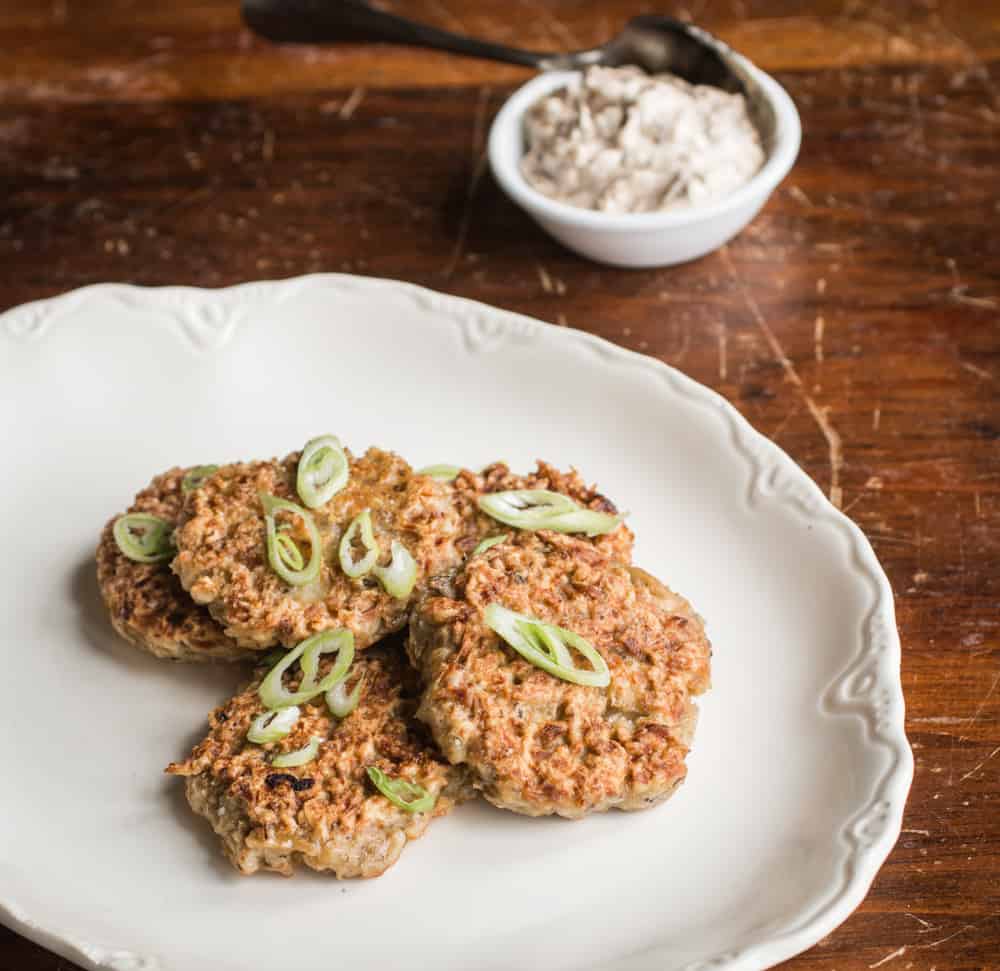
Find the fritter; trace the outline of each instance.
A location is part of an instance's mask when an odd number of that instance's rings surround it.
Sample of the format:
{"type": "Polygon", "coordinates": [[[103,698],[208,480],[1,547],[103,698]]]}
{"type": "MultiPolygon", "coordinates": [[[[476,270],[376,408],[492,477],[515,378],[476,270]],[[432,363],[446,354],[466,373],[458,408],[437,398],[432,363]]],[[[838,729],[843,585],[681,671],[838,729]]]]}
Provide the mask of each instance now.
{"type": "MultiPolygon", "coordinates": [[[[347,454],[350,466],[349,482],[331,500],[310,512],[321,538],[322,562],[318,578],[303,586],[292,586],[275,573],[268,561],[262,493],[297,503],[296,478],[299,452],[282,459],[223,466],[187,497],[183,524],[174,535],[179,552],[171,565],[196,603],[206,605],[228,634],[246,647],[261,649],[279,643],[290,646],[319,631],[344,627],[352,631],[360,650],[406,625],[412,602],[420,595],[428,577],[454,567],[462,559],[456,545],[461,523],[448,486],[413,471],[399,455],[372,448],[360,459],[347,454]],[[416,561],[417,577],[412,593],[401,600],[388,593],[372,574],[353,579],[344,573],[338,559],[339,542],[354,518],[369,508],[374,536],[385,564],[394,540],[403,544],[416,561]]],[[[288,534],[297,542],[305,541],[306,533],[294,530],[288,534]]]]}
{"type": "MultiPolygon", "coordinates": [[[[458,541],[458,547],[465,556],[469,555],[481,540],[493,536],[516,532],[514,528],[497,521],[480,510],[477,502],[485,494],[511,490],[547,490],[568,496],[586,508],[614,515],[620,512],[612,501],[597,491],[596,486],[588,486],[576,469],[564,473],[552,465],[539,460],[533,473],[526,475],[515,475],[504,462],[493,463],[477,473],[465,469],[450,483],[462,521],[462,534],[458,541]]],[[[634,533],[623,523],[609,533],[587,540],[599,549],[623,563],[631,562],[634,533]]]]}
{"type": "MultiPolygon", "coordinates": [[[[363,678],[359,706],[341,721],[331,715],[322,695],[301,706],[301,714],[291,733],[281,741],[259,745],[246,740],[253,719],[265,711],[257,692],[265,667],[247,688],[210,714],[210,732],[186,761],[168,766],[166,772],[186,777],[186,795],[193,811],[207,819],[222,841],[224,853],[243,875],[263,869],[290,875],[299,862],[315,870],[332,871],[338,878],[378,876],[396,862],[407,842],[421,837],[433,817],[447,814],[457,802],[472,795],[462,770],[449,765],[435,750],[424,727],[413,719],[420,687],[399,645],[385,645],[356,656],[347,682],[352,687],[363,678]],[[437,800],[430,811],[413,813],[394,804],[373,785],[367,770],[373,765],[388,776],[420,785],[437,800]],[[273,766],[274,756],[303,748],[314,735],[321,740],[317,756],[306,764],[289,768],[273,766]]],[[[319,673],[325,674],[333,662],[321,657],[319,673]]]]}
{"type": "MultiPolygon", "coordinates": [[[[170,569],[169,563],[140,563],[127,558],[118,547],[112,532],[117,515],[104,527],[96,553],[98,583],[114,629],[131,644],[160,658],[181,661],[201,661],[233,660],[246,657],[246,651],[230,639],[205,609],[194,603],[170,569]]],[[[188,469],[174,468],[158,476],[136,496],[128,513],[147,513],[172,522],[177,522],[183,501],[181,484],[188,469]]]]}
{"type": "Polygon", "coordinates": [[[474,784],[494,805],[529,815],[557,814],[571,818],[612,808],[633,810],[655,805],[669,796],[686,776],[685,760],[698,714],[692,698],[709,688],[710,646],[701,620],[687,602],[644,571],[623,565],[589,541],[545,531],[520,533],[474,557],[453,575],[438,577],[413,613],[407,649],[426,684],[417,717],[426,722],[448,761],[470,767],[474,784]],[[484,611],[492,603],[581,635],[601,654],[610,671],[610,686],[599,688],[566,682],[527,661],[484,623],[484,611]]]}

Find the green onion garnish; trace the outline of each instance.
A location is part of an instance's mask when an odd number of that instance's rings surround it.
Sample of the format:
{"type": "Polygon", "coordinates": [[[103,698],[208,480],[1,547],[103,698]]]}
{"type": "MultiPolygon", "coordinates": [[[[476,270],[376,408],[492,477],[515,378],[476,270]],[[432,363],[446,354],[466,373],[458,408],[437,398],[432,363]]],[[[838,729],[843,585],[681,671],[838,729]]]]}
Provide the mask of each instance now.
{"type": "Polygon", "coordinates": [[[297,492],[302,501],[308,508],[315,509],[325,504],[346,485],[349,477],[349,462],[338,438],[332,435],[325,435],[308,441],[300,457],[297,474],[297,492]]]}
{"type": "Polygon", "coordinates": [[[352,520],[342,537],[339,546],[339,559],[344,573],[351,578],[360,578],[372,570],[380,553],[380,549],[374,537],[370,509],[365,509],[352,520]],[[360,559],[354,560],[352,547],[355,537],[359,537],[361,544],[367,552],[360,559]]]}
{"type": "Polygon", "coordinates": [[[140,563],[156,563],[171,559],[176,552],[172,540],[174,524],[154,515],[143,513],[130,513],[119,517],[115,522],[113,528],[113,536],[119,549],[127,558],[140,563]]]}
{"type": "Polygon", "coordinates": [[[410,782],[404,779],[394,779],[388,776],[376,766],[367,766],[367,774],[378,790],[391,802],[398,807],[410,813],[420,813],[430,811],[436,803],[437,797],[418,784],[410,782]]]}
{"type": "Polygon", "coordinates": [[[435,465],[430,465],[417,470],[417,474],[425,475],[441,482],[449,482],[455,479],[461,473],[461,468],[457,466],[445,464],[439,464],[435,465]]]}
{"type": "Polygon", "coordinates": [[[354,635],[345,629],[318,633],[308,638],[282,657],[263,679],[258,689],[259,698],[267,708],[273,710],[286,708],[304,703],[329,690],[346,677],[354,656],[354,635]],[[284,687],[282,679],[285,671],[299,658],[302,676],[298,691],[290,692],[284,687]],[[319,656],[329,653],[337,653],[338,657],[330,672],[317,683],[316,678],[319,656]]]}
{"type": "Polygon", "coordinates": [[[274,756],[271,760],[271,764],[276,767],[284,768],[300,766],[314,760],[317,756],[321,740],[317,736],[312,736],[307,744],[302,748],[279,755],[274,756]]]}
{"type": "Polygon", "coordinates": [[[484,622],[508,644],[530,663],[563,680],[585,686],[606,687],[610,684],[610,671],[604,658],[586,639],[571,631],[510,610],[495,602],[488,605],[484,613],[484,622]],[[592,670],[578,668],[569,648],[575,649],[591,663],[592,670]]]}
{"type": "Polygon", "coordinates": [[[182,480],[181,487],[182,493],[186,494],[197,489],[213,474],[218,470],[219,466],[212,464],[202,465],[191,468],[184,476],[182,480]]]}
{"type": "Polygon", "coordinates": [[[527,530],[545,529],[565,533],[585,533],[589,538],[610,532],[620,524],[624,517],[587,509],[567,496],[547,490],[511,490],[485,494],[477,502],[481,510],[493,518],[508,525],[527,530]]]}
{"type": "Polygon", "coordinates": [[[292,502],[262,493],[258,495],[265,513],[268,560],[273,570],[290,585],[299,586],[309,583],[316,579],[320,572],[322,557],[320,534],[310,513],[292,502]],[[304,556],[296,543],[275,521],[278,512],[287,512],[300,517],[308,535],[311,547],[309,562],[305,562],[304,556]]]}
{"type": "Polygon", "coordinates": [[[257,717],[252,723],[247,735],[248,740],[255,743],[262,744],[279,741],[288,735],[300,717],[300,709],[295,705],[277,710],[268,710],[257,717]]]}
{"type": "Polygon", "coordinates": [[[386,592],[395,598],[402,600],[408,598],[414,587],[417,575],[417,565],[415,560],[403,544],[393,539],[391,546],[391,561],[387,567],[375,566],[372,570],[386,592]]]}
{"type": "Polygon", "coordinates": [[[365,677],[361,676],[358,680],[354,688],[348,696],[346,691],[347,681],[346,677],[325,693],[325,699],[331,714],[340,719],[345,718],[354,711],[359,703],[365,677]]]}
{"type": "Polygon", "coordinates": [[[473,557],[485,552],[494,546],[504,542],[510,538],[510,534],[502,534],[496,536],[490,537],[483,540],[476,546],[471,555],[473,557]]]}

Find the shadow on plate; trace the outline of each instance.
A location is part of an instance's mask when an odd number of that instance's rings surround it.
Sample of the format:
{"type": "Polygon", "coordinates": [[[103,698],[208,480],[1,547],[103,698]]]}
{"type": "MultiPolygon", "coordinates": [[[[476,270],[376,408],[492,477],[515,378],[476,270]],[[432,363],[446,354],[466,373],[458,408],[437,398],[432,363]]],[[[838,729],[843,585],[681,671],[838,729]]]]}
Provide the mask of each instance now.
{"type": "Polygon", "coordinates": [[[231,694],[249,677],[250,666],[228,662],[209,663],[203,662],[189,663],[165,661],[148,654],[125,641],[112,628],[99,590],[94,559],[88,556],[74,567],[69,578],[71,597],[76,607],[79,630],[85,642],[102,657],[126,669],[137,677],[168,680],[172,683],[179,682],[202,688],[209,686],[220,702],[231,694]]]}

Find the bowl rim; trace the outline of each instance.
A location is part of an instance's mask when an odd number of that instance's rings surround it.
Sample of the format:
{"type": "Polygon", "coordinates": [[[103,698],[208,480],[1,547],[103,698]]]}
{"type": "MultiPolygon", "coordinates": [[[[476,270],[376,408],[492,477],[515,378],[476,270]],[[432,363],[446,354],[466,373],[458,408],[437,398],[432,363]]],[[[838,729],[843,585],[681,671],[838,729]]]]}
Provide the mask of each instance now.
{"type": "Polygon", "coordinates": [[[576,206],[548,197],[531,186],[521,173],[517,158],[512,158],[511,141],[517,140],[527,109],[542,97],[581,75],[580,71],[550,71],[539,74],[517,88],[507,99],[494,119],[489,132],[487,152],[492,172],[506,194],[530,213],[558,222],[598,230],[616,231],[653,230],[687,226],[709,220],[767,197],[789,172],[797,157],[801,141],[801,121],[793,100],[779,82],[738,53],[719,43],[719,48],[759,89],[774,113],[775,127],[772,146],[764,164],[748,182],[733,192],[709,204],[656,212],[612,214],[576,206]]]}

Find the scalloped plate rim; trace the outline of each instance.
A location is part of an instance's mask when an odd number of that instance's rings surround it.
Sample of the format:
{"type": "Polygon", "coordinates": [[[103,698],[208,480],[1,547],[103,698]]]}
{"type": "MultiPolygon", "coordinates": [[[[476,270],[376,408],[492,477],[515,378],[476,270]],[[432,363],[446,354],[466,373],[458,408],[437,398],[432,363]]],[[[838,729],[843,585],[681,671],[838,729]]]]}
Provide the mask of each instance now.
{"type": "MultiPolygon", "coordinates": [[[[886,821],[879,835],[866,847],[847,839],[852,848],[839,865],[846,873],[846,884],[800,927],[688,964],[674,971],[762,971],[803,952],[838,927],[859,906],[899,836],[914,769],[912,752],[905,731],[905,708],[900,671],[901,651],[891,586],[865,534],[849,517],[832,505],[817,484],[780,447],[756,430],[722,395],[666,363],[585,332],[551,325],[532,317],[403,281],[334,273],[317,273],[279,279],[251,281],[215,288],[192,286],[143,286],[126,283],[96,283],[0,310],[0,323],[14,340],[41,335],[48,323],[90,298],[124,299],[131,310],[160,313],[172,310],[165,300],[207,299],[211,302],[243,292],[271,291],[279,300],[312,286],[401,291],[445,314],[458,326],[471,311],[504,321],[500,329],[550,327],[564,340],[575,342],[602,356],[653,372],[664,378],[668,394],[680,394],[722,414],[729,426],[731,444],[742,460],[753,467],[763,454],[808,495],[811,515],[822,515],[847,535],[852,561],[848,567],[864,575],[875,591],[874,601],[866,612],[861,635],[864,645],[831,682],[824,695],[850,674],[856,663],[870,651],[868,632],[877,618],[888,639],[879,652],[879,685],[887,690],[895,716],[875,740],[869,723],[865,744],[883,743],[893,755],[870,801],[852,816],[852,826],[881,804],[886,821]],[[40,335],[14,331],[16,319],[33,314],[40,335]]],[[[24,937],[94,971],[122,971],[127,968],[157,969],[159,959],[78,942],[56,930],[45,929],[18,905],[13,894],[0,892],[0,922],[24,937]]],[[[803,497],[770,493],[770,500],[796,507],[798,515],[805,514],[803,497]]],[[[851,714],[865,721],[858,706],[831,714],[851,714]]],[[[752,493],[764,471],[758,467],[750,485],[752,493]]],[[[222,345],[197,345],[204,351],[218,351],[222,345]]]]}

